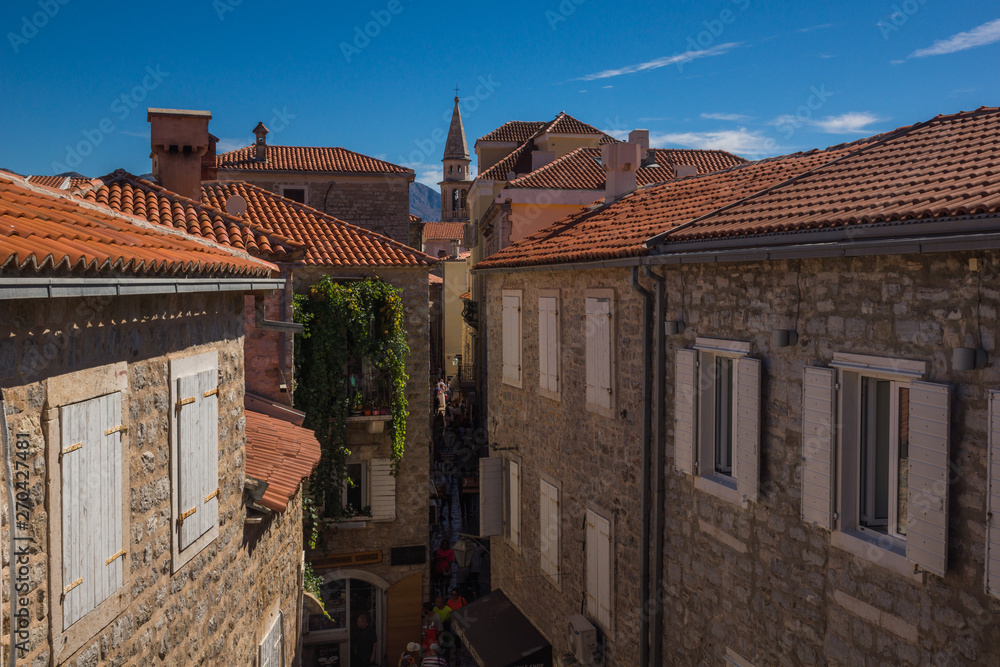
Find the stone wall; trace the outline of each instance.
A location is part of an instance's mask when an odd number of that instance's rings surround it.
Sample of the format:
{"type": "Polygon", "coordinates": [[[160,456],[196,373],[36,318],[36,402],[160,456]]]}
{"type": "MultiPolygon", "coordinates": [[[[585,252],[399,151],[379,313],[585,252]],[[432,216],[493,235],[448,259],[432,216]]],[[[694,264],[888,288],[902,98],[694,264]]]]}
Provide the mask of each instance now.
{"type": "Polygon", "coordinates": [[[588,508],[610,513],[613,537],[612,599],[617,601],[608,638],[608,665],[638,665],[640,496],[641,468],[641,331],[642,301],[630,286],[626,271],[558,272],[529,272],[505,275],[487,274],[487,337],[491,372],[488,377],[490,443],[517,449],[503,454],[521,463],[521,541],[519,551],[512,548],[504,537],[491,537],[492,588],[501,588],[552,644],[554,657],[568,652],[567,617],[580,613],[585,597],[585,515],[588,508]],[[601,416],[585,409],[585,289],[606,288],[614,289],[613,347],[619,351],[614,374],[614,417],[601,416]],[[558,401],[540,395],[538,375],[538,298],[540,289],[559,289],[560,353],[560,397],[558,401]],[[560,487],[560,586],[556,586],[540,570],[539,503],[541,476],[560,487]],[[522,390],[501,382],[502,336],[502,290],[522,290],[522,390]]]}
{"type": "MultiPolygon", "coordinates": [[[[5,302],[0,314],[0,371],[12,434],[24,434],[30,474],[27,504],[32,518],[19,534],[33,538],[27,559],[29,591],[23,600],[30,616],[29,638],[19,660],[24,665],[64,664],[73,666],[143,664],[185,665],[254,664],[269,615],[280,609],[284,614],[286,662],[293,660],[298,632],[299,567],[302,550],[300,498],[296,497],[285,512],[258,526],[244,525],[243,491],[245,448],[242,294],[179,296],[62,299],[5,302]],[[52,628],[52,605],[60,604],[60,593],[50,590],[49,552],[61,548],[60,541],[50,541],[49,514],[59,501],[47,484],[49,452],[60,445],[57,432],[46,435],[46,425],[58,411],[49,407],[52,376],[99,368],[115,363],[127,365],[127,387],[123,392],[124,448],[131,481],[126,493],[129,532],[125,537],[126,558],[118,614],[71,653],[53,645],[60,628],[52,628]],[[169,357],[212,351],[219,351],[219,536],[181,568],[171,573],[171,528],[169,357]]],[[[10,563],[4,549],[4,605],[10,590],[10,563]]],[[[73,626],[89,622],[86,616],[73,626]]]]}

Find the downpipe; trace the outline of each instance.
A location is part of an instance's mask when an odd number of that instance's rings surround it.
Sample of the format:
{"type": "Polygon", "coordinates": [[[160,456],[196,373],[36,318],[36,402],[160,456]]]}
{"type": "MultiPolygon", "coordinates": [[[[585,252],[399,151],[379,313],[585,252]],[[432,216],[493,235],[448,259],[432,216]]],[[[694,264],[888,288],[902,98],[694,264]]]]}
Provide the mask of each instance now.
{"type": "Polygon", "coordinates": [[[666,356],[665,321],[665,278],[644,267],[645,275],[654,280],[652,388],[652,398],[649,402],[652,406],[652,461],[653,487],[651,507],[653,512],[652,529],[653,552],[652,567],[656,569],[651,578],[652,587],[649,593],[652,604],[649,641],[651,645],[652,665],[657,666],[662,664],[663,600],[663,571],[665,474],[664,470],[665,454],[665,360],[666,356]]]}

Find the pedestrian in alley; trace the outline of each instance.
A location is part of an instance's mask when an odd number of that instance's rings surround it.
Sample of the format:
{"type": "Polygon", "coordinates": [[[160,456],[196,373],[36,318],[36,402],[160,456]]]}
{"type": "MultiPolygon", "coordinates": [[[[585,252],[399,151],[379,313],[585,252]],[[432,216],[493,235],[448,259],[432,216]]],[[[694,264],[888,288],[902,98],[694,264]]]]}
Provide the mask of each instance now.
{"type": "Polygon", "coordinates": [[[421,647],[419,643],[415,642],[408,642],[406,649],[402,654],[397,664],[397,667],[419,667],[421,660],[421,647]]]}
{"type": "Polygon", "coordinates": [[[424,658],[421,664],[421,667],[448,667],[448,663],[446,659],[439,655],[440,651],[440,647],[436,642],[429,647],[429,652],[428,656],[424,658]]]}
{"type": "Polygon", "coordinates": [[[356,626],[351,638],[351,667],[367,667],[377,663],[376,657],[377,649],[377,637],[374,628],[370,626],[367,613],[362,613],[357,616],[356,626]]]}
{"type": "Polygon", "coordinates": [[[446,592],[450,583],[452,569],[452,565],[455,561],[454,552],[447,540],[442,540],[441,544],[434,553],[434,565],[432,587],[435,595],[440,595],[446,592]]]}
{"type": "Polygon", "coordinates": [[[453,612],[468,604],[466,598],[462,596],[457,588],[452,588],[450,592],[450,596],[446,603],[447,605],[453,612]]]}
{"type": "Polygon", "coordinates": [[[438,615],[433,612],[433,605],[429,602],[423,603],[422,636],[422,646],[426,651],[431,644],[436,644],[439,636],[443,630],[443,626],[441,620],[438,615]]]}

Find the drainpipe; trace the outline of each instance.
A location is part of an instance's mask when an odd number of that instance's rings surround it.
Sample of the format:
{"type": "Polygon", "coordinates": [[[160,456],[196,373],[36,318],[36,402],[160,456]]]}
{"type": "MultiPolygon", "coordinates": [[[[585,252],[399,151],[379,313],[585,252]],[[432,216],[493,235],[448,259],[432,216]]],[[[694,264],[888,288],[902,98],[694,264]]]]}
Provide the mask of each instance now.
{"type": "Polygon", "coordinates": [[[653,512],[652,531],[653,549],[652,566],[654,570],[652,579],[653,583],[649,595],[653,602],[650,623],[651,665],[662,665],[663,595],[664,495],[665,427],[664,412],[665,370],[664,366],[666,347],[664,325],[665,311],[665,277],[653,273],[647,265],[643,273],[654,281],[652,387],[652,399],[648,402],[652,407],[652,472],[654,481],[651,506],[653,512]]]}
{"type": "Polygon", "coordinates": [[[652,294],[638,283],[639,274],[638,267],[632,267],[631,276],[631,285],[643,298],[642,336],[643,344],[642,382],[643,388],[643,412],[641,434],[643,451],[642,462],[641,504],[642,508],[641,547],[641,578],[640,587],[642,599],[640,609],[640,667],[649,667],[649,625],[648,611],[650,607],[650,555],[649,551],[650,531],[650,452],[651,388],[651,374],[650,370],[651,352],[649,329],[653,309],[652,294]]]}

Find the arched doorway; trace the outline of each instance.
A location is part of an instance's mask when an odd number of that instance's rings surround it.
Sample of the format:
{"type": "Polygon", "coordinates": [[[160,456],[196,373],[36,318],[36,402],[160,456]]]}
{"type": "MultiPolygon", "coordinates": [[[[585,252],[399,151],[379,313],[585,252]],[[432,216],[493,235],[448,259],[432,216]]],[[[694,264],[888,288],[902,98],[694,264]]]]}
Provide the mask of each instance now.
{"type": "Polygon", "coordinates": [[[382,657],[385,653],[386,622],[385,617],[387,582],[371,573],[359,570],[337,570],[326,572],[320,594],[328,616],[317,613],[308,613],[303,625],[302,667],[348,667],[350,663],[350,654],[352,635],[359,615],[364,614],[368,616],[370,624],[375,630],[378,641],[377,664],[384,665],[382,657]]]}

